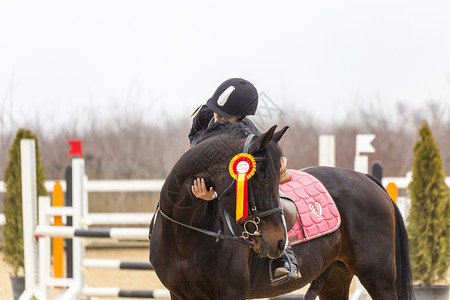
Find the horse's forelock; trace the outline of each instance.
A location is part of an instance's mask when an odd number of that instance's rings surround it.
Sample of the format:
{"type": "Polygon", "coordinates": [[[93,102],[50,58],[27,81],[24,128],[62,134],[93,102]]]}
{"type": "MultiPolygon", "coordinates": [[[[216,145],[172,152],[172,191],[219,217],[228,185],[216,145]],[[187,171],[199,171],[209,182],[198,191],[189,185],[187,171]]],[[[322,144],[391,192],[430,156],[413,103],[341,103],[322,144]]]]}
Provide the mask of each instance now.
{"type": "Polygon", "coordinates": [[[264,152],[264,156],[266,165],[266,175],[268,178],[275,179],[275,178],[278,180],[280,175],[280,171],[281,163],[282,152],[280,148],[275,142],[271,142],[268,146],[264,152]]]}

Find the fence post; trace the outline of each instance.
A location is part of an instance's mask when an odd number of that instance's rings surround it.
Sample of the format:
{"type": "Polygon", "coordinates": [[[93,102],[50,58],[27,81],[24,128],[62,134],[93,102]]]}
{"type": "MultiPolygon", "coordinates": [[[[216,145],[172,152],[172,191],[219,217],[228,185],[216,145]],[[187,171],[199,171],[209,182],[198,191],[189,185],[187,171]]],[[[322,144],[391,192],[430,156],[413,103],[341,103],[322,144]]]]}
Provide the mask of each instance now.
{"type": "Polygon", "coordinates": [[[356,150],[354,162],[354,170],[360,172],[368,174],[369,163],[368,165],[369,160],[367,155],[359,155],[362,153],[375,153],[375,148],[371,144],[375,138],[375,134],[356,134],[356,150]]]}
{"type": "MultiPolygon", "coordinates": [[[[72,161],[72,189],[73,211],[73,227],[78,228],[82,228],[81,224],[83,215],[84,181],[84,173],[85,175],[84,166],[84,160],[79,158],[74,158],[72,161]]],[[[84,255],[84,251],[81,242],[80,238],[73,238],[73,277],[75,281],[80,282],[85,282],[81,271],[82,262],[84,255]]]]}
{"type": "Polygon", "coordinates": [[[333,135],[320,135],[319,138],[319,166],[324,166],[335,167],[335,136],[333,135]]]}
{"type": "MultiPolygon", "coordinates": [[[[73,278],[73,239],[65,239],[66,251],[66,278],[73,278]]],[[[72,166],[66,166],[65,175],[66,185],[65,202],[65,206],[72,207],[72,166]]],[[[72,216],[67,216],[66,226],[73,226],[72,216]]]]}
{"type": "Polygon", "coordinates": [[[23,230],[24,253],[26,253],[24,260],[25,276],[25,293],[28,291],[33,292],[36,287],[39,274],[38,257],[38,247],[37,243],[33,241],[34,237],[33,230],[37,225],[37,196],[35,144],[34,139],[25,139],[20,141],[21,161],[22,198],[23,230]]]}
{"type": "MultiPolygon", "coordinates": [[[[40,290],[48,300],[49,296],[49,289],[47,285],[48,280],[50,276],[50,265],[51,241],[50,237],[46,236],[41,236],[38,241],[39,251],[39,282],[38,282],[40,290]]],[[[50,198],[47,196],[39,196],[39,226],[50,226],[50,221],[47,215],[50,207],[50,198]]]]}
{"type": "Polygon", "coordinates": [[[381,163],[380,162],[376,162],[372,164],[371,171],[372,175],[376,178],[381,182],[383,177],[383,167],[381,163]]]}
{"type": "MultiPolygon", "coordinates": [[[[53,263],[54,261],[53,276],[56,278],[63,278],[63,258],[64,246],[63,242],[64,242],[63,238],[59,237],[52,238],[53,244],[53,263]]],[[[59,182],[56,182],[54,186],[53,193],[53,207],[63,207],[63,193],[61,185],[59,182]]],[[[63,226],[62,216],[54,216],[54,226],[63,226]]]]}

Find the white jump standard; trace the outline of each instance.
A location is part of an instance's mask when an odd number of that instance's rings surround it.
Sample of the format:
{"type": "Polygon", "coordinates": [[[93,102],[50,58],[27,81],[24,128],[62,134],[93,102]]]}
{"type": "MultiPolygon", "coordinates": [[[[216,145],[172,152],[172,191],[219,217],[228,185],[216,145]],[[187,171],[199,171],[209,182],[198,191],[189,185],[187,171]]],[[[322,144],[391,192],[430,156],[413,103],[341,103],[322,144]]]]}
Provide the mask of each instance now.
{"type": "Polygon", "coordinates": [[[34,141],[22,141],[22,149],[26,152],[22,152],[22,173],[24,240],[26,287],[25,292],[21,295],[20,300],[30,300],[34,298],[40,300],[50,299],[49,286],[67,287],[58,296],[58,300],[74,300],[92,297],[118,297],[149,298],[170,299],[169,292],[164,290],[133,290],[110,287],[89,287],[85,285],[82,269],[96,267],[112,269],[145,270],[152,270],[153,268],[149,262],[128,262],[116,260],[84,259],[84,245],[81,241],[82,239],[99,238],[122,240],[137,240],[148,241],[148,228],[86,228],[87,210],[87,193],[85,187],[84,160],[75,158],[72,162],[72,183],[73,207],[51,207],[49,197],[39,197],[39,211],[36,206],[37,201],[36,190],[36,171],[32,169],[35,164],[34,141]],[[73,278],[55,278],[51,277],[50,237],[61,237],[73,239],[73,278]],[[73,216],[73,226],[51,226],[51,218],[58,216],[73,216]]]}

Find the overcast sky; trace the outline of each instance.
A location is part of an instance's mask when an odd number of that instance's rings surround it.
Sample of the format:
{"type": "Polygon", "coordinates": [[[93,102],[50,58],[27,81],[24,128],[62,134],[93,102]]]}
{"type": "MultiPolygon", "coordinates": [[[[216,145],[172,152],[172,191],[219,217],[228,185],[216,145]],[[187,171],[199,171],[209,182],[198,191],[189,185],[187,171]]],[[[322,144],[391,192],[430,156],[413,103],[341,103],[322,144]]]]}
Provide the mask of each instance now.
{"type": "Polygon", "coordinates": [[[193,109],[207,100],[222,81],[232,77],[242,77],[250,81],[284,111],[300,109],[320,118],[331,119],[341,117],[357,101],[364,105],[378,97],[385,104],[398,101],[418,106],[431,99],[450,102],[450,1],[379,0],[375,1],[348,0],[298,1],[204,1],[192,0],[166,1],[134,0],[130,1],[100,0],[78,1],[0,0],[0,112],[21,121],[36,117],[44,119],[54,114],[60,116],[83,112],[86,108],[95,109],[101,117],[114,103],[120,107],[132,99],[132,105],[144,106],[151,111],[149,120],[165,113],[179,119],[191,113],[193,109]]]}

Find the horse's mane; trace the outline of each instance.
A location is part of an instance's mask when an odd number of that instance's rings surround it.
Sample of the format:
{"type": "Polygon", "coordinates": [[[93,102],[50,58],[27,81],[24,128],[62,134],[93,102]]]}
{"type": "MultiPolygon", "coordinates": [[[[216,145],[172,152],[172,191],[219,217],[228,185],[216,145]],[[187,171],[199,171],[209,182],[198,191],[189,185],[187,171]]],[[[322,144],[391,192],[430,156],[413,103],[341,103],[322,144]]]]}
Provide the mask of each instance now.
{"type": "MultiPolygon", "coordinates": [[[[213,137],[225,134],[231,137],[244,138],[252,133],[245,123],[239,122],[233,122],[222,121],[214,123],[205,130],[199,133],[198,138],[198,143],[199,143],[213,137]]],[[[279,158],[283,155],[281,150],[273,141],[265,150],[263,155],[265,159],[266,169],[266,176],[271,179],[275,179],[278,180],[279,178],[281,163],[279,159],[272,159],[275,158],[279,158]]],[[[255,153],[253,154],[257,155],[260,153],[255,153]]],[[[257,136],[261,135],[258,132],[257,136]]]]}
{"type": "Polygon", "coordinates": [[[206,129],[198,133],[197,140],[197,144],[211,137],[220,135],[222,134],[233,135],[237,137],[244,137],[250,133],[251,133],[250,129],[246,125],[241,122],[234,122],[220,121],[212,124],[206,129]]]}

